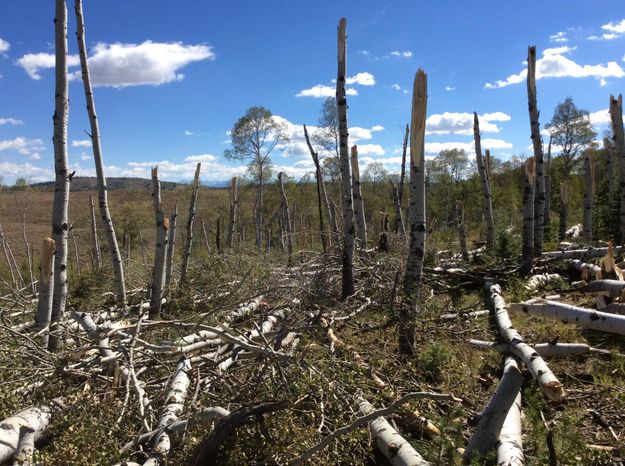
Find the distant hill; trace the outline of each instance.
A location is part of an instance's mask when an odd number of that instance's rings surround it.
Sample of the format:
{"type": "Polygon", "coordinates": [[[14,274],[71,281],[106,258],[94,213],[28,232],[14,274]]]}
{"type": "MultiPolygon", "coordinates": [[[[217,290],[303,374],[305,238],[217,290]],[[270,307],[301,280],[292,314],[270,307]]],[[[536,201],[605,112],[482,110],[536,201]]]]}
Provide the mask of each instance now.
{"type": "MultiPolygon", "coordinates": [[[[142,178],[122,177],[117,178],[116,177],[107,178],[107,184],[108,190],[117,190],[121,189],[138,190],[147,190],[151,189],[151,180],[142,178]]],[[[97,177],[75,177],[71,183],[71,191],[93,191],[97,189],[97,177]]],[[[32,187],[44,189],[54,189],[54,181],[49,181],[32,184],[32,187]]],[[[178,183],[165,181],[161,181],[161,189],[174,189],[179,185],[183,185],[183,183],[178,183]]]]}

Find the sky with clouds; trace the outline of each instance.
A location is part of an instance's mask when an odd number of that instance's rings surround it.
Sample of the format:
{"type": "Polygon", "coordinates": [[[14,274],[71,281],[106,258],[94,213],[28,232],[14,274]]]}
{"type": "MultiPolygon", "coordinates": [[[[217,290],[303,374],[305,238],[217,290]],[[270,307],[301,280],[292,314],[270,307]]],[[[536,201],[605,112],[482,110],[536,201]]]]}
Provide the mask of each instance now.
{"type": "MultiPolygon", "coordinates": [[[[269,1],[210,2],[195,0],[162,1],[84,0],[87,42],[107,175],[149,177],[149,168],[157,164],[164,180],[190,181],[197,161],[203,163],[202,182],[211,185],[246,172],[240,161],[227,162],[222,153],[229,148],[229,130],[249,106],[266,106],[285,127],[291,142],[279,146],[273,158],[277,169],[301,178],[313,168],[303,134],[303,123],[313,132],[325,97],[333,96],[336,71],[336,26],[341,15],[348,19],[348,73],[347,88],[351,144],[357,144],[363,165],[379,160],[390,171],[398,171],[403,128],[410,118],[411,83],[419,66],[428,73],[428,111],[426,149],[430,157],[445,149],[457,147],[472,153],[472,111],[480,114],[483,147],[501,158],[531,153],[525,82],[527,45],[537,45],[537,87],[542,126],[552,117],[554,107],[568,96],[589,112],[600,135],[609,123],[607,108],[609,95],[625,91],[625,11],[621,0],[569,0],[510,2],[487,0],[477,2],[400,0],[393,2],[366,0],[299,2],[269,1]]],[[[36,181],[53,179],[52,116],[54,105],[54,1],[4,0],[0,32],[0,174],[7,184],[22,176],[36,181]]],[[[69,161],[78,175],[94,175],[75,34],[75,18],[69,2],[69,63],[70,84],[69,161]]]]}

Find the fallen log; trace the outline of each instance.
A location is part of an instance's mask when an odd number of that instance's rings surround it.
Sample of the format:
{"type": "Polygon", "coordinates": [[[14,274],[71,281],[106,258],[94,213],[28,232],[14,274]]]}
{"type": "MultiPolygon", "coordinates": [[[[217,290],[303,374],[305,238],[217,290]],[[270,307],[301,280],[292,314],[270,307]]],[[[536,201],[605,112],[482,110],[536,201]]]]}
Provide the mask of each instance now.
{"type": "MultiPolygon", "coordinates": [[[[538,343],[531,346],[541,357],[554,357],[572,355],[576,355],[588,353],[594,353],[606,355],[612,354],[609,350],[594,348],[584,343],[570,343],[550,342],[548,343],[538,343]]],[[[510,346],[506,343],[490,342],[472,339],[468,341],[474,347],[482,349],[492,349],[504,353],[512,353],[510,346]]]]}
{"type": "Polygon", "coordinates": [[[513,403],[506,416],[500,431],[497,448],[497,465],[508,466],[525,466],[525,461],[523,451],[521,421],[521,391],[519,390],[513,403]]]}
{"type": "MultiPolygon", "coordinates": [[[[546,259],[586,259],[600,257],[606,255],[608,251],[608,247],[604,247],[596,248],[590,247],[585,249],[569,250],[551,251],[542,253],[541,258],[546,259]]],[[[614,248],[616,252],[621,252],[622,248],[620,245],[614,248]]]]}
{"type": "Polygon", "coordinates": [[[623,294],[623,290],[625,290],[625,281],[613,280],[606,279],[604,280],[594,280],[577,289],[578,291],[606,296],[612,298],[620,298],[623,294]]]}

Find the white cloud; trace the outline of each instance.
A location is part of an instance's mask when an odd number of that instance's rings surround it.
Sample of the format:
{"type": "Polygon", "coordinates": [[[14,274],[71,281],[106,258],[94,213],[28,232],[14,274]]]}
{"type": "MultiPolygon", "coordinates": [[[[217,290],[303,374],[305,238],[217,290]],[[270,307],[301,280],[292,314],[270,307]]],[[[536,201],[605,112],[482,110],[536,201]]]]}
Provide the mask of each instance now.
{"type": "Polygon", "coordinates": [[[401,90],[401,86],[397,84],[392,84],[391,87],[393,89],[399,91],[401,90]]]}
{"type": "Polygon", "coordinates": [[[452,91],[456,90],[456,87],[452,86],[446,86],[445,89],[447,91],[452,91]]]}
{"type": "Polygon", "coordinates": [[[10,48],[10,43],[7,41],[0,38],[0,53],[4,53],[8,51],[10,48]]]}
{"type": "Polygon", "coordinates": [[[562,43],[569,41],[568,40],[566,36],[566,32],[561,31],[549,36],[549,38],[551,42],[562,43]]]}
{"type": "Polygon", "coordinates": [[[16,151],[23,155],[31,155],[36,152],[40,151],[44,149],[43,141],[40,139],[29,139],[22,137],[17,137],[11,140],[0,140],[0,151],[16,151]]]}
{"type": "Polygon", "coordinates": [[[86,161],[91,159],[92,157],[89,155],[85,153],[84,153],[82,154],[81,154],[80,158],[82,159],[80,160],[86,161]]]}
{"type": "Polygon", "coordinates": [[[607,40],[611,40],[624,34],[625,34],[625,19],[618,22],[610,22],[606,24],[601,26],[603,30],[608,31],[608,33],[603,33],[603,38],[607,40]]]}
{"type": "Polygon", "coordinates": [[[36,166],[33,165],[29,162],[19,164],[11,162],[0,162],[0,172],[7,178],[12,178],[23,177],[33,182],[37,182],[50,180],[54,178],[54,172],[49,169],[36,166]]]}
{"type": "MultiPolygon", "coordinates": [[[[211,47],[204,45],[186,45],[179,42],[161,43],[146,41],[140,44],[131,44],[115,43],[111,44],[101,43],[96,44],[90,54],[89,63],[92,82],[95,86],[123,87],[141,85],[158,85],[183,79],[183,75],[178,70],[193,62],[216,58],[211,47]]],[[[17,60],[17,64],[23,68],[32,79],[41,79],[40,70],[54,67],[55,59],[53,54],[46,53],[26,54],[17,60]]],[[[79,57],[71,54],[68,58],[68,67],[79,66],[79,57]]],[[[78,70],[70,74],[70,79],[79,79],[81,74],[78,70]]]]}
{"type": "MultiPolygon", "coordinates": [[[[295,97],[302,97],[325,98],[335,96],[336,92],[336,88],[334,86],[330,86],[318,84],[310,88],[305,89],[297,93],[295,97]]],[[[358,95],[357,90],[352,88],[346,88],[346,95],[350,96],[354,96],[358,95]]]]}
{"type": "Polygon", "coordinates": [[[608,83],[606,79],[602,78],[601,78],[599,82],[600,86],[603,87],[607,85],[608,83]]]}
{"type": "MultiPolygon", "coordinates": [[[[617,62],[611,61],[606,64],[590,65],[580,65],[560,54],[554,54],[552,55],[547,55],[537,61],[536,66],[536,80],[551,77],[564,77],[581,78],[585,77],[606,78],[611,77],[620,78],[625,76],[625,71],[619,66],[617,62]]],[[[484,87],[487,89],[502,88],[513,84],[517,84],[525,81],[527,77],[527,69],[523,69],[520,73],[511,75],[503,80],[499,80],[494,83],[486,83],[484,87]]]]}
{"type": "Polygon", "coordinates": [[[40,154],[38,153],[34,153],[29,156],[29,159],[34,160],[40,160],[41,158],[40,154]]]}
{"type": "Polygon", "coordinates": [[[592,124],[597,126],[611,124],[611,120],[608,109],[603,109],[605,110],[600,110],[589,114],[590,120],[592,124]]]}
{"type": "Polygon", "coordinates": [[[87,139],[83,140],[73,140],[71,143],[71,147],[90,147],[92,146],[92,142],[90,139],[87,139]]]}
{"type": "Polygon", "coordinates": [[[21,120],[13,118],[0,118],[0,125],[20,125],[25,123],[21,120]]]}
{"type": "MultiPolygon", "coordinates": [[[[426,121],[426,134],[448,134],[469,135],[473,134],[473,113],[445,112],[442,114],[434,114],[429,116],[426,121]]],[[[496,112],[492,113],[486,113],[479,116],[481,133],[498,133],[500,129],[494,122],[502,122],[509,121],[512,117],[502,112],[496,112]]]]}
{"type": "MultiPolygon", "coordinates": [[[[544,50],[543,51],[543,56],[554,55],[569,53],[577,49],[577,47],[576,46],[572,47],[566,46],[559,46],[561,47],[548,48],[544,50]]],[[[523,65],[527,65],[527,61],[524,61],[523,65]]]]}
{"type": "Polygon", "coordinates": [[[371,53],[367,50],[361,50],[360,53],[365,56],[369,56],[370,54],[371,53]]]}
{"type": "Polygon", "coordinates": [[[361,72],[351,77],[346,77],[346,84],[350,85],[355,84],[365,86],[371,86],[375,85],[375,80],[374,76],[370,73],[366,72],[361,72]]]}
{"type": "Polygon", "coordinates": [[[200,154],[198,155],[192,155],[185,158],[185,162],[195,162],[193,163],[202,162],[213,162],[218,159],[215,155],[209,154],[200,154]]]}
{"type": "Polygon", "coordinates": [[[191,132],[193,131],[185,130],[184,133],[185,136],[192,136],[196,133],[191,132]]]}
{"type": "Polygon", "coordinates": [[[413,54],[412,51],[406,50],[408,51],[399,52],[401,51],[394,51],[390,52],[391,57],[392,56],[410,58],[408,57],[412,57],[413,54]]]}
{"type": "MultiPolygon", "coordinates": [[[[436,155],[443,150],[455,149],[464,149],[468,155],[474,154],[474,142],[433,142],[425,143],[425,152],[429,155],[436,155]]],[[[505,140],[497,139],[491,139],[487,138],[480,141],[483,149],[510,149],[514,146],[505,140]]]]}
{"type": "Polygon", "coordinates": [[[384,155],[385,152],[381,145],[377,144],[359,144],[357,146],[358,150],[358,154],[363,156],[378,155],[384,155]]]}
{"type": "Polygon", "coordinates": [[[372,133],[373,132],[383,131],[385,128],[381,125],[374,125],[371,129],[372,133]]]}

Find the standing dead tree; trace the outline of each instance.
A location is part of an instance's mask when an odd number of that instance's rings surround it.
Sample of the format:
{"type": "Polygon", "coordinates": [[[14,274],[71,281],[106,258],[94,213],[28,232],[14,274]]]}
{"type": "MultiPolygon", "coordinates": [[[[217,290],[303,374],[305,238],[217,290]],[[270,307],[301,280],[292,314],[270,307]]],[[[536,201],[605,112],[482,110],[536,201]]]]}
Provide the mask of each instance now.
{"type": "Polygon", "coordinates": [[[401,214],[401,208],[403,204],[403,193],[405,177],[406,155],[410,128],[408,124],[406,124],[402,149],[402,157],[400,177],[399,183],[397,189],[397,197],[395,202],[396,206],[395,229],[395,233],[400,235],[401,238],[405,238],[405,228],[403,218],[401,214]]]}
{"type": "Polygon", "coordinates": [[[353,204],[348,147],[347,101],[345,88],[346,80],[346,18],[340,18],[337,35],[338,55],[338,65],[336,87],[336,98],[338,115],[340,167],[342,184],[343,206],[343,241],[342,264],[342,298],[345,299],[354,293],[353,267],[354,237],[353,204]]]}
{"type": "Polygon", "coordinates": [[[543,220],[543,237],[544,235],[544,228],[550,229],[551,215],[551,154],[552,138],[550,135],[548,146],[547,154],[547,158],[544,171],[545,193],[544,213],[543,220]]]}
{"type": "Polygon", "coordinates": [[[483,213],[486,221],[487,231],[487,250],[492,251],[494,247],[495,235],[491,192],[489,175],[485,167],[481,149],[481,140],[478,115],[474,111],[474,138],[477,166],[481,181],[483,192],[483,213]]]}
{"type": "Polygon", "coordinates": [[[367,240],[366,223],[364,211],[364,205],[361,190],[360,176],[358,158],[357,146],[355,145],[351,147],[351,171],[353,195],[354,211],[358,233],[359,245],[360,249],[366,249],[367,245],[367,240]]]}
{"type": "Polygon", "coordinates": [[[94,263],[94,268],[99,271],[101,267],[101,255],[98,237],[97,232],[97,227],[95,209],[93,195],[89,195],[90,215],[91,213],[90,221],[91,225],[92,245],[92,252],[94,263]]]}
{"type": "Polygon", "coordinates": [[[623,124],[622,105],[622,96],[620,93],[617,99],[611,95],[610,98],[609,112],[611,117],[611,121],[613,133],[613,153],[619,165],[620,178],[621,182],[620,199],[620,225],[621,241],[625,243],[625,188],[622,186],[625,186],[625,137],[623,124]]]}
{"type": "Polygon", "coordinates": [[[540,256],[542,249],[544,225],[545,195],[545,183],[542,142],[540,135],[539,111],[537,105],[536,76],[536,47],[531,45],[528,49],[528,70],[527,83],[528,103],[532,142],[536,171],[535,181],[534,210],[534,241],[533,250],[535,256],[540,256]]]}
{"type": "Polygon", "coordinates": [[[534,212],[535,204],[535,161],[534,157],[529,157],[525,163],[523,200],[523,218],[522,241],[522,263],[520,271],[523,276],[529,274],[533,266],[534,250],[534,234],[535,230],[534,226],[535,216],[534,212]]]}
{"type": "Polygon", "coordinates": [[[89,134],[92,144],[97,181],[99,211],[102,220],[115,275],[116,291],[116,298],[118,305],[123,305],[126,300],[126,294],[123,264],[120,251],[108,205],[107,188],[107,182],[104,172],[104,163],[101,148],[99,127],[91,82],[86,49],[86,41],[84,31],[84,19],[82,5],[82,0],[75,0],[75,10],[77,25],[77,37],[82,74],[82,78],[91,133],[89,134]]]}
{"type": "Polygon", "coordinates": [[[419,69],[416,74],[413,86],[412,111],[410,137],[410,185],[409,222],[409,248],[403,286],[404,297],[399,315],[399,351],[403,354],[414,355],[415,349],[417,308],[420,295],[420,287],[422,276],[426,234],[425,164],[424,147],[425,126],[427,105],[427,75],[423,70],[419,69]]]}
{"type": "Polygon", "coordinates": [[[13,282],[13,286],[17,289],[21,289],[24,285],[22,277],[16,262],[9,244],[7,240],[1,225],[0,226],[0,243],[2,244],[3,250],[7,263],[11,276],[13,282]]]}
{"type": "Polygon", "coordinates": [[[235,235],[237,230],[238,210],[238,177],[234,176],[236,177],[232,177],[230,184],[230,207],[228,229],[226,235],[226,247],[230,250],[233,246],[233,239],[235,235]]]}
{"type": "Polygon", "coordinates": [[[465,215],[463,202],[457,201],[456,205],[457,215],[457,226],[459,238],[460,248],[463,260],[467,261],[470,259],[467,244],[467,237],[465,223],[465,215]]]}
{"type": "Polygon", "coordinates": [[[57,350],[61,345],[61,328],[60,323],[64,315],[67,296],[68,223],[68,210],[71,176],[68,170],[67,129],[69,108],[67,66],[67,11],[65,0],[55,0],[55,112],[53,118],[53,141],[55,161],[55,187],[52,217],[52,236],[56,245],[54,267],[54,281],[49,350],[57,350]]]}
{"type": "Polygon", "coordinates": [[[584,155],[584,185],[583,208],[583,236],[585,241],[591,242],[593,238],[592,225],[593,199],[593,190],[594,168],[593,162],[591,159],[590,153],[587,151],[584,155]]]}
{"type": "MultiPolygon", "coordinates": [[[[39,280],[38,285],[39,290],[37,310],[35,325],[37,331],[42,330],[50,324],[52,308],[52,303],[54,276],[53,272],[54,268],[55,241],[51,238],[45,238],[43,241],[39,280]]],[[[48,331],[43,336],[43,344],[46,348],[48,344],[48,331]]]]}
{"type": "Polygon", "coordinates": [[[163,292],[163,283],[165,275],[165,260],[167,252],[167,240],[168,220],[165,216],[161,199],[161,191],[160,182],[158,176],[158,166],[152,168],[152,193],[155,218],[155,250],[150,303],[150,310],[149,314],[150,318],[156,318],[160,315],[161,307],[161,300],[163,292]]]}
{"type": "Polygon", "coordinates": [[[192,189],[189,211],[186,228],[186,232],[187,232],[182,264],[181,269],[181,274],[180,283],[185,285],[187,278],[188,266],[193,240],[193,226],[196,213],[196,205],[199,188],[201,163],[199,161],[196,167],[192,189]]]}
{"type": "Polygon", "coordinates": [[[175,244],[176,224],[177,218],[178,202],[176,201],[173,209],[169,219],[168,240],[165,275],[165,287],[169,289],[171,281],[172,275],[173,261],[175,249],[175,244]]]}
{"type": "Polygon", "coordinates": [[[288,202],[284,188],[283,172],[278,173],[278,180],[280,188],[281,198],[281,208],[284,227],[286,231],[287,257],[287,265],[291,267],[293,260],[293,234],[289,211],[289,207],[288,202]]]}

